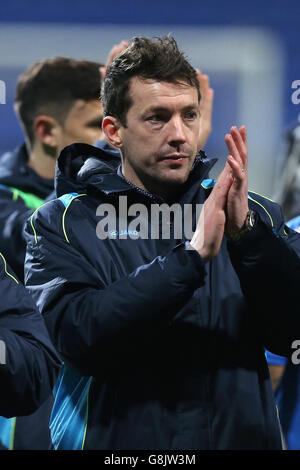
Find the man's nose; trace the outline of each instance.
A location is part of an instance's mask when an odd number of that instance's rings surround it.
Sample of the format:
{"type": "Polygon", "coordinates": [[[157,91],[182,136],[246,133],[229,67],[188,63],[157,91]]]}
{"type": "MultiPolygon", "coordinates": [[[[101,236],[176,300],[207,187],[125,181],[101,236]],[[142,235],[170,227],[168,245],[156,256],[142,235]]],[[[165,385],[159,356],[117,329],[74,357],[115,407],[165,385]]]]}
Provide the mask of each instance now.
{"type": "Polygon", "coordinates": [[[180,144],[184,143],[186,140],[184,129],[184,123],[183,123],[181,118],[179,117],[174,118],[169,121],[168,132],[168,142],[170,145],[177,146],[180,144]]]}

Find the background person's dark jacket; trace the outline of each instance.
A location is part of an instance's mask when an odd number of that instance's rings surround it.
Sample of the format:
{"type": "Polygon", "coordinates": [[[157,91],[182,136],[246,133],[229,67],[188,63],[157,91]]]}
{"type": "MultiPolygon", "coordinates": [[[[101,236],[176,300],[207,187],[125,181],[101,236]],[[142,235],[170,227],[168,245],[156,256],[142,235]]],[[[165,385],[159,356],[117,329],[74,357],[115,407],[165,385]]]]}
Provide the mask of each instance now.
{"type": "MultiPolygon", "coordinates": [[[[23,282],[24,278],[24,266],[26,247],[26,242],[24,236],[24,228],[27,218],[46,200],[55,198],[53,179],[45,179],[38,175],[28,164],[28,156],[25,143],[11,152],[7,152],[0,157],[0,250],[19,279],[23,282]]],[[[0,419],[0,443],[4,448],[17,449],[48,449],[50,445],[50,437],[48,424],[54,398],[50,395],[43,404],[33,415],[6,420],[0,419]]]]}
{"type": "Polygon", "coordinates": [[[23,232],[26,221],[33,211],[38,208],[53,191],[53,179],[46,179],[39,176],[28,164],[28,156],[25,144],[13,151],[3,154],[0,159],[0,251],[3,253],[11,267],[17,275],[19,279],[23,281],[24,275],[24,265],[26,245],[23,232]]]}
{"type": "Polygon", "coordinates": [[[0,376],[0,415],[7,417],[18,415],[26,415],[35,411],[46,399],[50,394],[58,373],[60,362],[50,339],[42,317],[38,311],[30,295],[22,284],[18,280],[2,255],[0,255],[0,330],[1,350],[5,344],[5,357],[1,353],[0,376]]]}
{"type": "MultiPolygon", "coordinates": [[[[60,198],[40,208],[27,224],[28,251],[26,256],[25,281],[46,321],[50,334],[65,363],[64,371],[56,385],[56,399],[51,422],[52,439],[56,448],[67,449],[281,449],[281,442],[277,416],[264,351],[266,347],[278,354],[290,355],[292,342],[300,333],[300,316],[294,311],[284,310],[287,294],[298,295],[297,281],[290,285],[294,267],[299,268],[299,259],[287,243],[299,243],[299,235],[284,227],[279,206],[255,193],[249,193],[249,206],[258,213],[257,226],[234,245],[224,238],[219,255],[206,265],[195,250],[186,250],[185,239],[125,239],[114,229],[111,238],[98,240],[95,227],[103,217],[95,215],[99,204],[108,203],[114,205],[118,214],[119,195],[126,195],[129,203],[144,203],[150,211],[151,204],[160,204],[162,200],[127,183],[118,172],[110,157],[100,150],[86,145],[76,145],[65,148],[58,161],[57,193],[60,198]]],[[[204,203],[214,183],[206,178],[213,163],[200,154],[179,199],[181,204],[204,203]]]]}

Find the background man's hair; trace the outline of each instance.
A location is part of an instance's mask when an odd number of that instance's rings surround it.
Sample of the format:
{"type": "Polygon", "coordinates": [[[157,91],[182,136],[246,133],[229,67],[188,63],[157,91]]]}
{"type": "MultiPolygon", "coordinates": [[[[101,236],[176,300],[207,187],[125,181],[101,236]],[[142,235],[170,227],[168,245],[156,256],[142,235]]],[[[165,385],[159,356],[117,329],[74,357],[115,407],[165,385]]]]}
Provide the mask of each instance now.
{"type": "Polygon", "coordinates": [[[33,64],[18,78],[15,101],[17,111],[26,133],[31,143],[34,143],[34,130],[33,125],[36,117],[42,114],[54,117],[62,126],[66,118],[75,101],[79,99],[88,101],[100,98],[101,82],[101,78],[99,69],[103,64],[85,60],[79,60],[63,57],[55,57],[37,62],[33,64]]]}
{"type": "Polygon", "coordinates": [[[200,93],[199,84],[195,69],[189,64],[182,51],[180,51],[174,38],[168,35],[163,37],[152,39],[144,37],[134,37],[129,47],[113,60],[113,61],[107,69],[102,91],[102,103],[105,116],[113,116],[119,119],[123,126],[126,126],[126,114],[132,103],[132,100],[129,92],[130,82],[130,78],[137,76],[141,79],[151,79],[174,83],[186,83],[196,88],[200,99],[200,93]]]}

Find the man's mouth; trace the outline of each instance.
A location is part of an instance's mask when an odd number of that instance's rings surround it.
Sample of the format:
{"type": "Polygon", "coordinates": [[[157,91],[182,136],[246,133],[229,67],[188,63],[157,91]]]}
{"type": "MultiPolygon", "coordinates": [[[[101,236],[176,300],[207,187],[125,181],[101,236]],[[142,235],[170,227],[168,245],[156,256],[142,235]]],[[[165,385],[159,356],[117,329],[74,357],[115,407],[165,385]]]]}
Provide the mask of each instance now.
{"type": "Polygon", "coordinates": [[[187,158],[187,156],[183,154],[175,153],[174,154],[168,155],[161,158],[161,160],[180,161],[181,161],[187,158]]]}

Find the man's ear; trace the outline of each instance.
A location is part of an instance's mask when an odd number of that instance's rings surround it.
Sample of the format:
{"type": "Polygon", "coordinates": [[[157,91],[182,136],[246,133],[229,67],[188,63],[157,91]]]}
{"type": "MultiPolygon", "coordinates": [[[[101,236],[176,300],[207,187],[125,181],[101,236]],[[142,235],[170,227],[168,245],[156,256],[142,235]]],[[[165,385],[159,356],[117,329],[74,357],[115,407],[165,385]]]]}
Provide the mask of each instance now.
{"type": "Polygon", "coordinates": [[[57,121],[53,118],[47,115],[39,115],[34,121],[34,129],[35,135],[41,143],[51,147],[57,147],[58,145],[59,132],[60,126],[57,121]]]}
{"type": "Polygon", "coordinates": [[[121,125],[118,119],[114,117],[110,116],[107,116],[103,118],[102,125],[102,129],[105,135],[108,142],[108,143],[117,148],[121,148],[123,143],[120,130],[121,130],[121,125]]]}

